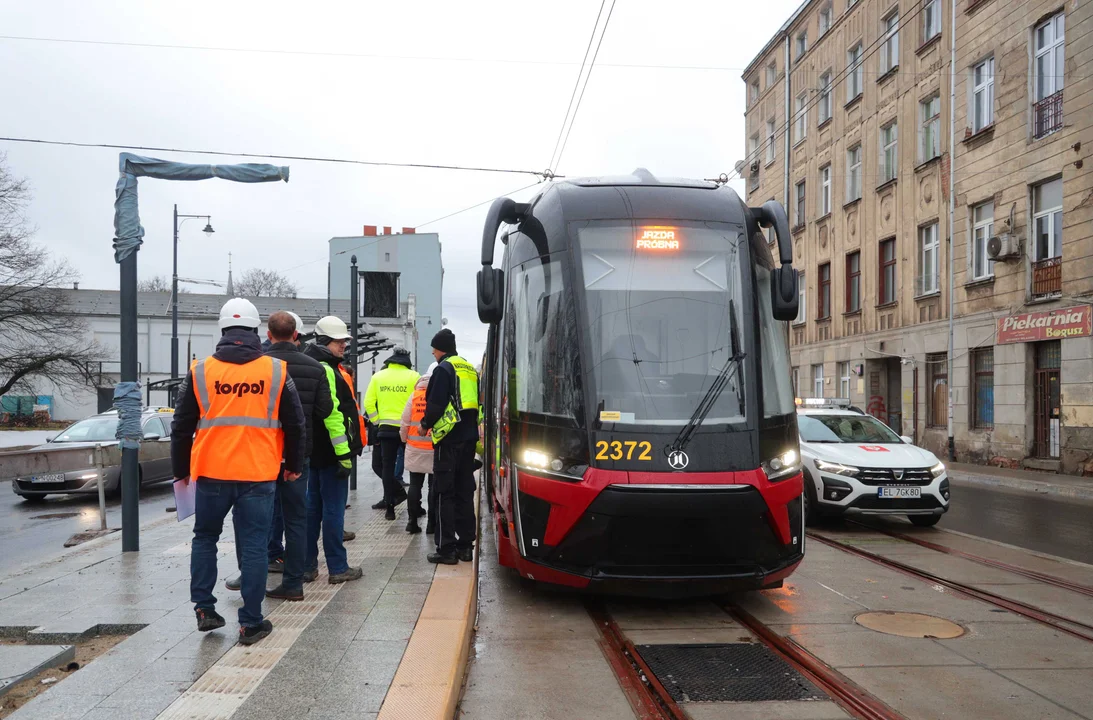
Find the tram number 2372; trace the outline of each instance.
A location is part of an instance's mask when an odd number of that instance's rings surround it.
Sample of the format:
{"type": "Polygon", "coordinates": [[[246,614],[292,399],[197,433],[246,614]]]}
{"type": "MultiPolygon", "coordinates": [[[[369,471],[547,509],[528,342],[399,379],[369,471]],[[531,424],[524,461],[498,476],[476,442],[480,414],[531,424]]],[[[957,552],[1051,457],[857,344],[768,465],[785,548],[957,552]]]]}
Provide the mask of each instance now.
{"type": "Polygon", "coordinates": [[[653,457],[651,452],[653,447],[649,441],[609,441],[601,440],[596,442],[596,460],[610,460],[614,461],[625,460],[651,461],[653,457]]]}

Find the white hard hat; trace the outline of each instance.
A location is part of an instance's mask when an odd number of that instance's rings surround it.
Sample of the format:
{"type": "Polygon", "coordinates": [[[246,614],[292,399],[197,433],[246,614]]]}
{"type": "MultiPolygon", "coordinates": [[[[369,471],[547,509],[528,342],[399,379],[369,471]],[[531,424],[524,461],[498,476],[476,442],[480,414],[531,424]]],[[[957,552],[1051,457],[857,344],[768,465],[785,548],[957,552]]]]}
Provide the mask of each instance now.
{"type": "Polygon", "coordinates": [[[435,370],[438,366],[438,362],[433,361],[435,362],[431,363],[427,370],[426,375],[431,375],[435,370]]]}
{"type": "Polygon", "coordinates": [[[345,322],[335,316],[327,316],[322,318],[316,323],[315,330],[316,335],[328,337],[334,340],[350,339],[351,337],[345,322]]]}
{"type": "Polygon", "coordinates": [[[297,333],[304,334],[304,326],[302,321],[300,317],[295,313],[291,311],[286,311],[295,321],[295,330],[297,333]]]}
{"type": "Polygon", "coordinates": [[[222,307],[220,311],[218,325],[221,330],[231,327],[243,327],[257,330],[260,324],[259,313],[253,303],[243,298],[234,298],[227,301],[222,307]]]}

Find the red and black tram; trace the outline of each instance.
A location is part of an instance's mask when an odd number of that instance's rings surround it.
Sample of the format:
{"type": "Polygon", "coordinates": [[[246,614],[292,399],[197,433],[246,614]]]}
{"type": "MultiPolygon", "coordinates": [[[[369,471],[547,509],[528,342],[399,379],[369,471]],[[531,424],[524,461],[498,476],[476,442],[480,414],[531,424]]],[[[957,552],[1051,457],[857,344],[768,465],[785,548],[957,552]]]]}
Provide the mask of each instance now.
{"type": "Polygon", "coordinates": [[[711,182],[659,179],[641,168],[628,176],[554,182],[526,205],[501,197],[490,208],[484,230],[477,303],[480,319],[491,326],[482,371],[483,475],[501,563],[534,580],[609,593],[673,596],[776,587],[802,560],[804,548],[802,489],[795,410],[784,321],[797,316],[798,291],[786,214],[777,201],[749,209],[732,190],[711,182]],[[776,265],[763,227],[774,227],[780,264],[776,265]],[[505,248],[500,268],[492,267],[498,233],[505,248]]]}

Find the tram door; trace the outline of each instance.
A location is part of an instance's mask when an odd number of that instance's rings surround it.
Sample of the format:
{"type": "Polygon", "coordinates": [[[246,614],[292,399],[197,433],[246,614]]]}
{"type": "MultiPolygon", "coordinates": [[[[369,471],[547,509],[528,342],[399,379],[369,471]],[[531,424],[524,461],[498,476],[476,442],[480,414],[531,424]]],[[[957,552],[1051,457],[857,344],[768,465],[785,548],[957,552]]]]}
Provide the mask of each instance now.
{"type": "Polygon", "coordinates": [[[1055,340],[1037,343],[1035,350],[1035,386],[1034,401],[1035,443],[1034,454],[1041,458],[1059,458],[1061,437],[1061,399],[1060,384],[1061,350],[1060,341],[1055,340]]]}

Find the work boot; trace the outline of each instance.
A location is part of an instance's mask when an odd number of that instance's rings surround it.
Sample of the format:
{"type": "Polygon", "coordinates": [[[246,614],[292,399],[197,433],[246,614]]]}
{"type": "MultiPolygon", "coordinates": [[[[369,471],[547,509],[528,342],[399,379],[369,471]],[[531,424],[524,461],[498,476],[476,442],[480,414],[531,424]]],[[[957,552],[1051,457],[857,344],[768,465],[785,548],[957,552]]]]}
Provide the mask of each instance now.
{"type": "Polygon", "coordinates": [[[286,589],[283,583],[270,590],[266,590],[266,597],[277,599],[281,599],[289,601],[302,601],[304,598],[302,588],[293,590],[286,589]]]}
{"type": "Polygon", "coordinates": [[[310,569],[312,570],[307,570],[303,573],[302,580],[304,583],[308,583],[313,582],[317,579],[318,573],[318,569],[310,569]]]}
{"type": "Polygon", "coordinates": [[[371,509],[381,510],[386,508],[387,504],[386,499],[382,499],[371,506],[371,509]]]}
{"type": "Polygon", "coordinates": [[[283,558],[277,558],[276,560],[269,562],[268,567],[268,572],[273,573],[284,573],[284,562],[283,558]]]}
{"type": "Polygon", "coordinates": [[[356,536],[354,532],[348,531],[343,531],[343,542],[349,542],[355,540],[356,536]]]}
{"type": "Polygon", "coordinates": [[[421,532],[421,528],[420,528],[416,519],[411,519],[408,523],[406,527],[406,531],[411,534],[417,534],[421,532]]]}
{"type": "Polygon", "coordinates": [[[459,560],[465,562],[473,562],[474,551],[472,546],[467,548],[461,548],[457,550],[457,555],[459,560]]]}
{"type": "Polygon", "coordinates": [[[239,634],[239,644],[244,645],[252,645],[271,634],[273,627],[270,621],[266,619],[256,626],[249,626],[240,627],[239,634]]]}
{"type": "Polygon", "coordinates": [[[195,612],[199,632],[206,632],[220,628],[225,626],[226,622],[224,618],[211,608],[197,608],[195,612]]]}
{"type": "Polygon", "coordinates": [[[241,574],[237,574],[237,575],[227,579],[225,582],[225,586],[228,590],[232,591],[237,592],[241,590],[241,574]]]}
{"type": "Polygon", "coordinates": [[[328,584],[338,584],[360,579],[363,575],[363,570],[359,567],[351,567],[344,572],[336,574],[330,575],[328,579],[328,584]]]}
{"type": "Polygon", "coordinates": [[[428,562],[436,564],[457,565],[460,559],[454,554],[445,554],[438,552],[428,554],[427,558],[428,562]]]}
{"type": "Polygon", "coordinates": [[[388,506],[385,513],[385,520],[392,521],[396,519],[396,516],[394,506],[388,506]]]}

